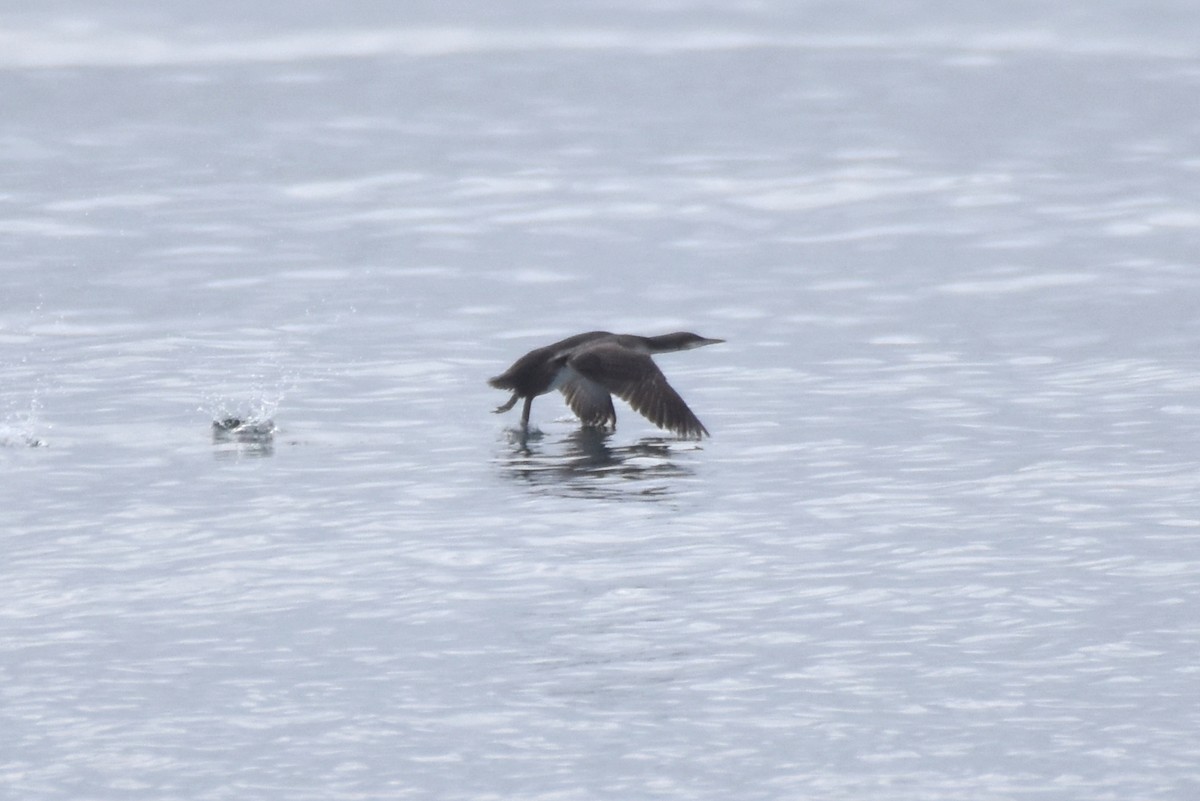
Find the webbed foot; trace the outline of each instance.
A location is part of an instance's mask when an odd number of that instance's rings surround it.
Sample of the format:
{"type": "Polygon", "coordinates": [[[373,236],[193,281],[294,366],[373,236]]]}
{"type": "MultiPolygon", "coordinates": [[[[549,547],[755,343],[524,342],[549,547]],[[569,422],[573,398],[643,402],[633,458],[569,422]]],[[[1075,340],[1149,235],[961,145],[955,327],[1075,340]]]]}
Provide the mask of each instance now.
{"type": "Polygon", "coordinates": [[[493,410],[493,413],[497,413],[497,414],[506,412],[513,408],[519,399],[519,394],[514,393],[509,401],[493,410]]]}

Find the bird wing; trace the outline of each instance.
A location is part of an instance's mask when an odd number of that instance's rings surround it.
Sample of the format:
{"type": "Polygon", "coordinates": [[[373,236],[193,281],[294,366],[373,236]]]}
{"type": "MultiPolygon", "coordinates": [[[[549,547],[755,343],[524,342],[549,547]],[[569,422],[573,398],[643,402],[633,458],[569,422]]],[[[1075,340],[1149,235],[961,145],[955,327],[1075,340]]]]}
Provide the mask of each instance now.
{"type": "Polygon", "coordinates": [[[602,427],[609,424],[616,426],[616,415],[610,394],[603,386],[577,372],[568,366],[567,375],[559,388],[569,406],[585,426],[595,426],[602,427]]]}
{"type": "Polygon", "coordinates": [[[616,344],[604,343],[578,352],[568,360],[568,366],[581,377],[622,398],[635,410],[657,426],[683,436],[699,438],[709,433],[681,397],[668,383],[665,377],[650,356],[616,344]]]}

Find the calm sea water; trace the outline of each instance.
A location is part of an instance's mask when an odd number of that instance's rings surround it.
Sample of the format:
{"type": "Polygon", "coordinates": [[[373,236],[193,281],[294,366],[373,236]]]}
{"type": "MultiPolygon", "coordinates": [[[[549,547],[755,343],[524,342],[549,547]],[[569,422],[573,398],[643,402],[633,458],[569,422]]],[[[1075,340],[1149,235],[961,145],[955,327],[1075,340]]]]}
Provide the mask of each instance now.
{"type": "Polygon", "coordinates": [[[1193,799],[1200,790],[1200,372],[1200,117],[1200,10],[1165,1],[1004,5],[764,3],[728,10],[696,4],[474,4],[233,6],[64,2],[0,15],[0,478],[0,797],[19,799],[1193,799]],[[615,434],[582,433],[557,396],[534,403],[535,437],[522,449],[486,380],[528,349],[592,327],[648,334],[687,328],[729,343],[658,360],[714,436],[700,443],[671,439],[620,404],[615,434]],[[256,437],[214,434],[211,422],[233,416],[275,426],[256,437]]]}

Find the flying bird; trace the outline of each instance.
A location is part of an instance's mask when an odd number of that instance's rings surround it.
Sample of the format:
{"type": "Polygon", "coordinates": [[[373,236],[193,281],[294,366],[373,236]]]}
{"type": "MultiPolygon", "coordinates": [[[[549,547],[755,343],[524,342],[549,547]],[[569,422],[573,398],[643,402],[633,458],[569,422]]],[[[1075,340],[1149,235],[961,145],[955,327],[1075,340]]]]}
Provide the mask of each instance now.
{"type": "Polygon", "coordinates": [[[511,398],[494,412],[507,412],[523,397],[522,429],[527,431],[533,398],[557,389],[563,393],[567,403],[586,427],[616,426],[616,417],[611,395],[616,395],[655,425],[685,437],[703,438],[709,432],[670,384],[652,359],[652,354],[685,350],[725,342],[688,332],[679,332],[650,337],[594,331],[576,335],[531,351],[520,358],[506,371],[488,380],[492,387],[513,392],[511,398]]]}

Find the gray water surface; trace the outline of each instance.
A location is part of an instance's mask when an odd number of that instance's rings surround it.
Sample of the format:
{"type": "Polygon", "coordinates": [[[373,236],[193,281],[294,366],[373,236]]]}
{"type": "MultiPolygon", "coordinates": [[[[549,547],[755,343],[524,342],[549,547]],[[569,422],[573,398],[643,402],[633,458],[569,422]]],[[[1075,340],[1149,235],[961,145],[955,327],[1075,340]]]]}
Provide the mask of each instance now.
{"type": "Polygon", "coordinates": [[[570,5],[383,4],[205,5],[64,2],[0,14],[0,279],[0,797],[27,799],[1115,799],[1193,799],[1200,790],[1200,373],[1200,117],[1200,11],[1187,2],[952,4],[621,4],[595,1],[570,5]],[[619,403],[616,432],[582,432],[557,395],[537,399],[525,447],[485,381],[530,348],[594,327],[645,334],[688,328],[728,344],[658,358],[665,373],[714,435],[700,443],[673,439],[619,403]],[[233,416],[275,426],[258,437],[214,435],[211,422],[233,416]]]}

